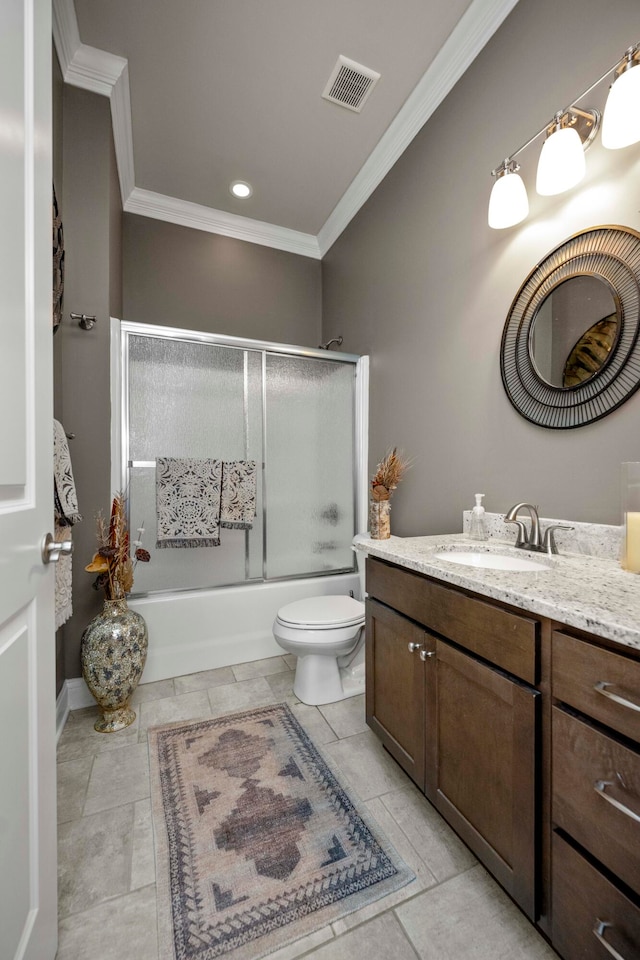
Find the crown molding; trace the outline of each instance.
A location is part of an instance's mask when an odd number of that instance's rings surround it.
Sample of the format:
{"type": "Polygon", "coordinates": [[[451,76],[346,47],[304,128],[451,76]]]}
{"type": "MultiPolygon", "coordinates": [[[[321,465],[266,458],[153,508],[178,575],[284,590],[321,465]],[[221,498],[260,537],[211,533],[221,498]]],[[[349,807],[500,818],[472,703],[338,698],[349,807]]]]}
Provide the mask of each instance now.
{"type": "Polygon", "coordinates": [[[53,37],[65,82],[110,98],[115,149],[123,207],[125,211],[263,245],[321,260],[514,7],[519,0],[474,0],[463,16],[410,96],[350,185],[316,236],[148,191],[135,186],[135,178],[128,64],[127,60],[81,43],[73,0],[53,0],[53,37]]]}
{"type": "Polygon", "coordinates": [[[452,32],[438,54],[326,221],[317,236],[322,258],[328,251],[450,91],[519,0],[474,0],[452,32]]]}
{"type": "Polygon", "coordinates": [[[188,227],[235,238],[320,260],[320,250],[315,236],[265,222],[252,219],[135,187],[124,205],[124,211],[169,222],[188,227]]]}

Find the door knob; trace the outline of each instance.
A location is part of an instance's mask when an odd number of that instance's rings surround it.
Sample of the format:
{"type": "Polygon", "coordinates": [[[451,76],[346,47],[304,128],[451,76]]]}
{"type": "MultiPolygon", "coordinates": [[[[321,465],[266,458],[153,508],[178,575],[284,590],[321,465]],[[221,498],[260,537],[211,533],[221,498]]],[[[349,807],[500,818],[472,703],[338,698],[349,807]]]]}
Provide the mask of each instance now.
{"type": "Polygon", "coordinates": [[[408,648],[409,652],[413,653],[421,648],[422,644],[417,642],[409,642],[408,644],[408,648]]]}
{"type": "Polygon", "coordinates": [[[423,649],[422,649],[419,654],[422,661],[426,661],[428,659],[426,658],[431,658],[435,656],[435,651],[427,651],[423,649]]]}
{"type": "Polygon", "coordinates": [[[69,556],[73,553],[73,542],[69,540],[60,542],[55,540],[51,533],[47,533],[43,541],[41,550],[43,563],[47,564],[58,561],[62,555],[69,556]]]}

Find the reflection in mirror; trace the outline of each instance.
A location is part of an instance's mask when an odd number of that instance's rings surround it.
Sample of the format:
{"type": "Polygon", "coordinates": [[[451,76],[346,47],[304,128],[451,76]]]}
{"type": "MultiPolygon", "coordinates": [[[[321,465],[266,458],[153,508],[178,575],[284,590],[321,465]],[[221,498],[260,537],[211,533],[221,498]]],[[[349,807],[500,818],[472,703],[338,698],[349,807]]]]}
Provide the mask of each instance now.
{"type": "Polygon", "coordinates": [[[572,276],[556,286],[547,296],[537,310],[532,324],[529,347],[531,359],[539,376],[552,387],[571,387],[583,383],[600,371],[610,356],[619,331],[620,313],[610,285],[602,278],[590,275],[572,276]]]}

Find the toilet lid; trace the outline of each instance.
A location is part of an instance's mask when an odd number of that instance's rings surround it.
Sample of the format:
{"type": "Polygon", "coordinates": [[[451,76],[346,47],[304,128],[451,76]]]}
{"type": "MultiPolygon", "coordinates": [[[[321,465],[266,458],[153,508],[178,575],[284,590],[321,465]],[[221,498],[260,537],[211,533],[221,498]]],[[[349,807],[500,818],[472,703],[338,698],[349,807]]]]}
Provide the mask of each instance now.
{"type": "Polygon", "coordinates": [[[339,595],[329,595],[307,598],[290,603],[282,607],[278,612],[278,619],[283,623],[317,629],[330,627],[355,625],[364,619],[365,611],[364,604],[349,596],[339,595]]]}

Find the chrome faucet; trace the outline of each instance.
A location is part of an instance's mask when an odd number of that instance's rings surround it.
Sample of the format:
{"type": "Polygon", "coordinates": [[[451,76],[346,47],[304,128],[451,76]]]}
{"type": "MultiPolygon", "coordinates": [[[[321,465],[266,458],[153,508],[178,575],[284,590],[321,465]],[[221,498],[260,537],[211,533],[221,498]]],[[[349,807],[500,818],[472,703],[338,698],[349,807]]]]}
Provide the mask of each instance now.
{"type": "Polygon", "coordinates": [[[525,502],[514,505],[505,515],[504,520],[508,523],[515,523],[518,527],[518,532],[515,545],[524,549],[537,551],[541,550],[540,529],[538,511],[538,507],[525,502]],[[528,533],[523,521],[517,519],[518,512],[526,508],[529,512],[531,520],[530,529],[528,533]]]}
{"type": "Polygon", "coordinates": [[[544,532],[544,536],[542,540],[537,506],[527,503],[517,503],[505,514],[504,519],[506,523],[513,523],[517,525],[518,531],[516,538],[515,546],[529,551],[546,553],[555,556],[558,552],[553,532],[558,529],[574,530],[572,526],[561,524],[552,524],[544,532]],[[524,521],[518,519],[518,512],[524,509],[528,510],[531,520],[529,531],[524,521]]]}

